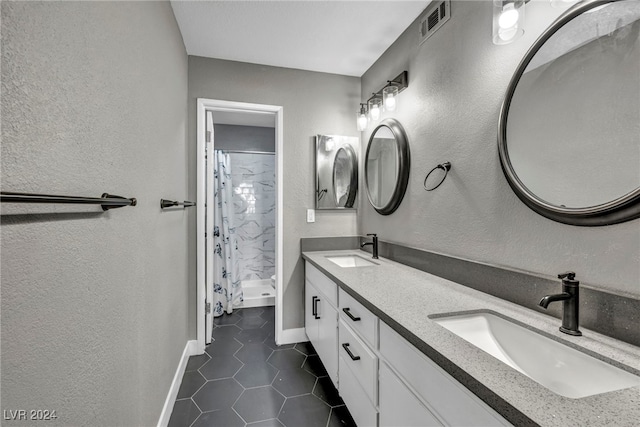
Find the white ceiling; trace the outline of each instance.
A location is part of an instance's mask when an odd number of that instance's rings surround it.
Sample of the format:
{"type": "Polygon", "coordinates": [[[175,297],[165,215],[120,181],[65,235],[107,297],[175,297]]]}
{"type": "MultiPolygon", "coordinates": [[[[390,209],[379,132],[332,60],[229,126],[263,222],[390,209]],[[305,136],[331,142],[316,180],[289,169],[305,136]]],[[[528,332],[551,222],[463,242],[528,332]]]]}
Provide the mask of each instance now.
{"type": "Polygon", "coordinates": [[[368,69],[427,6],[432,0],[408,1],[401,0],[391,1],[336,1],[332,0],[316,1],[309,0],[287,1],[262,0],[258,1],[223,0],[195,1],[184,1],[172,0],[171,4],[189,55],[209,57],[230,60],[360,77],[368,69]]]}

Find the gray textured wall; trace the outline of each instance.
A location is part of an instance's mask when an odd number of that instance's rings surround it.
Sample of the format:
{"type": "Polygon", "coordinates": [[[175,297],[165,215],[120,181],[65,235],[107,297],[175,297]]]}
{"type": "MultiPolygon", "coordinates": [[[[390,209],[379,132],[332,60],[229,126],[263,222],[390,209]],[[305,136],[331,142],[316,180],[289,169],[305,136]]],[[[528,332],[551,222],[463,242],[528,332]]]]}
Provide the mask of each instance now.
{"type": "MultiPolygon", "coordinates": [[[[575,270],[581,281],[600,288],[640,295],[640,233],[639,220],[611,226],[588,228],[560,224],[538,215],[526,207],[511,190],[501,170],[496,144],[498,113],[509,81],[523,55],[553,18],[550,14],[563,12],[549,6],[548,2],[531,2],[527,4],[525,36],[509,45],[496,46],[491,43],[492,2],[451,2],[452,18],[422,45],[418,45],[417,23],[413,24],[362,77],[362,93],[369,93],[380,88],[386,80],[406,69],[409,73],[409,88],[400,94],[398,111],[393,115],[406,127],[411,151],[411,174],[405,199],[395,213],[386,217],[377,214],[370,206],[366,197],[362,197],[358,220],[360,233],[377,232],[382,239],[414,247],[550,276],[569,269],[575,270]],[[422,185],[427,171],[446,160],[453,164],[447,180],[434,192],[425,192],[422,185]]],[[[365,144],[371,133],[367,132],[362,135],[365,144]]]]}
{"type": "MultiPolygon", "coordinates": [[[[169,2],[2,2],[2,190],[93,196],[106,191],[138,199],[138,207],[127,207],[102,213],[99,207],[49,208],[35,205],[3,206],[1,275],[2,281],[1,329],[2,343],[2,409],[55,409],[59,419],[46,425],[128,426],[156,424],[188,335],[187,247],[191,236],[187,231],[187,217],[196,211],[161,212],[159,198],[189,199],[186,137],[187,97],[187,56],[169,2]]],[[[4,420],[3,425],[28,425],[24,421],[12,423],[4,420]]]]}
{"type": "Polygon", "coordinates": [[[244,151],[254,151],[275,152],[275,129],[264,127],[214,124],[215,144],[216,149],[244,151]]]}
{"type": "MultiPolygon", "coordinates": [[[[300,238],[305,237],[354,235],[356,230],[356,212],[339,212],[316,211],[316,223],[306,224],[306,208],[314,208],[314,163],[315,147],[313,137],[318,133],[357,136],[354,120],[360,94],[360,82],[359,78],[189,56],[189,138],[191,149],[191,167],[195,170],[196,126],[196,99],[200,97],[214,99],[284,106],[284,285],[285,289],[283,315],[285,329],[302,327],[304,323],[303,300],[304,278],[304,268],[300,253],[300,238]]],[[[195,193],[196,179],[194,174],[190,179],[190,191],[195,193]]],[[[196,245],[190,245],[190,259],[195,260],[196,245]]],[[[192,316],[190,330],[195,335],[195,316],[192,316]]],[[[190,300],[195,301],[196,296],[193,288],[190,300]]]]}

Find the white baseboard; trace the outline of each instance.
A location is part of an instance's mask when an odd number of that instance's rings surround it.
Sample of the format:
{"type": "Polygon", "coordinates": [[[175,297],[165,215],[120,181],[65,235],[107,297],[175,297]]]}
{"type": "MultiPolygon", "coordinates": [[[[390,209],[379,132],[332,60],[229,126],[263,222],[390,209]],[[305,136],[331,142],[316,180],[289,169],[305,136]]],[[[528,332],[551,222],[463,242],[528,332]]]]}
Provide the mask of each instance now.
{"type": "Polygon", "coordinates": [[[186,368],[190,356],[200,354],[202,353],[198,349],[198,340],[189,340],[186,344],[177,368],[161,413],[157,426],[160,427],[164,427],[168,426],[170,418],[174,405],[186,368]]]}
{"type": "Polygon", "coordinates": [[[282,331],[279,335],[277,343],[278,345],[291,344],[300,342],[304,342],[309,341],[304,328],[296,328],[294,329],[286,329],[282,331]]]}

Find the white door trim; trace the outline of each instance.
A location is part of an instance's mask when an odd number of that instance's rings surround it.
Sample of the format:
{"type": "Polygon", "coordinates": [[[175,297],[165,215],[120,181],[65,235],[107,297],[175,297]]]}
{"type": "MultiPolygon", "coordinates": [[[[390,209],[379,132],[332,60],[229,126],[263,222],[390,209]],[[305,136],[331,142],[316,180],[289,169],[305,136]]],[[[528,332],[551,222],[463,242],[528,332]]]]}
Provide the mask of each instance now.
{"type": "Polygon", "coordinates": [[[283,340],[283,321],[282,317],[283,301],[283,181],[284,162],[283,135],[283,107],[279,106],[198,98],[197,103],[197,261],[197,305],[196,309],[197,323],[197,341],[200,354],[204,352],[205,346],[205,274],[206,262],[204,249],[206,244],[204,235],[205,231],[205,172],[206,168],[205,155],[205,133],[206,129],[205,115],[207,110],[212,111],[242,112],[253,113],[258,112],[275,114],[276,122],[275,132],[276,146],[276,185],[277,189],[276,204],[276,322],[275,336],[276,343],[280,344],[283,340]]]}

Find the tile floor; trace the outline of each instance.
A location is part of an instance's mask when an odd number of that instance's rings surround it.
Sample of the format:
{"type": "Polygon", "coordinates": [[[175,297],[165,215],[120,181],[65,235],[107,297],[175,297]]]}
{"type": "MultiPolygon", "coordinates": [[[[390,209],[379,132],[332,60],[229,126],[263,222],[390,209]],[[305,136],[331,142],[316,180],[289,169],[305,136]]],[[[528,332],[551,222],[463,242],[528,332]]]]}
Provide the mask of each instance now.
{"type": "Polygon", "coordinates": [[[273,307],[260,307],[235,310],[232,315],[224,315],[216,319],[212,336],[214,340],[203,355],[193,356],[189,360],[168,427],[237,426],[319,427],[356,426],[313,348],[309,342],[279,346],[275,345],[274,334],[275,313],[273,307]]]}

